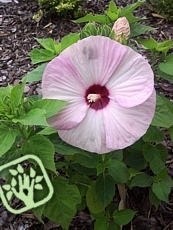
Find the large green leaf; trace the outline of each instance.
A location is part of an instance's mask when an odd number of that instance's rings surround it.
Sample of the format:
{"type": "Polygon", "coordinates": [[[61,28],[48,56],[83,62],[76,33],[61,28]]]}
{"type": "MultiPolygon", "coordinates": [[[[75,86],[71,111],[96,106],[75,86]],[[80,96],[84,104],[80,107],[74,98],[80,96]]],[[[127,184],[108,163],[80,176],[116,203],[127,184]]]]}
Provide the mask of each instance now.
{"type": "Polygon", "coordinates": [[[125,209],[123,210],[115,210],[113,214],[113,218],[115,222],[116,223],[120,225],[125,225],[129,223],[133,218],[136,213],[135,211],[129,209],[125,209]]]}
{"type": "Polygon", "coordinates": [[[58,135],[59,134],[53,134],[55,135],[51,135],[49,138],[50,140],[53,144],[56,152],[60,154],[67,155],[72,155],[80,153],[80,154],[85,152],[85,151],[79,148],[72,146],[68,144],[62,140],[60,138],[58,135]]]}
{"type": "Polygon", "coordinates": [[[71,33],[67,35],[62,38],[61,43],[61,49],[63,50],[75,43],[80,39],[80,34],[78,33],[71,33]]]}
{"type": "Polygon", "coordinates": [[[42,76],[45,68],[47,64],[48,63],[45,63],[38,66],[38,67],[30,72],[25,76],[26,80],[26,82],[35,82],[40,81],[42,80],[42,76]]]}
{"type": "Polygon", "coordinates": [[[0,130],[0,157],[10,149],[15,141],[16,138],[19,133],[17,130],[14,130],[8,127],[2,127],[1,125],[0,130]]]}
{"type": "Polygon", "coordinates": [[[81,154],[77,155],[75,161],[74,159],[74,163],[79,163],[79,164],[88,168],[96,168],[96,167],[99,162],[100,158],[98,154],[88,153],[79,153],[81,154]]]}
{"type": "Polygon", "coordinates": [[[159,63],[159,69],[163,72],[169,75],[172,75],[173,77],[173,61],[169,62],[165,62],[159,63]]]}
{"type": "Polygon", "coordinates": [[[93,183],[88,189],[87,191],[86,198],[87,205],[89,209],[91,212],[92,213],[94,214],[102,212],[104,209],[104,207],[102,203],[99,199],[96,193],[95,188],[95,183],[93,183]]]}
{"type": "Polygon", "coordinates": [[[130,187],[136,187],[134,186],[143,187],[149,187],[151,185],[152,181],[150,176],[144,173],[141,173],[139,174],[134,177],[133,178],[131,181],[130,187]]]}
{"type": "Polygon", "coordinates": [[[54,189],[54,193],[53,196],[46,205],[43,214],[47,217],[52,221],[60,223],[63,228],[63,229],[68,230],[70,223],[76,212],[76,205],[81,203],[81,199],[79,191],[75,185],[69,185],[67,180],[64,178],[59,176],[53,180],[52,183],[54,189]]]}
{"type": "Polygon", "coordinates": [[[97,178],[95,187],[95,191],[99,199],[102,203],[105,208],[110,202],[111,202],[113,197],[115,194],[115,183],[111,176],[109,175],[103,176],[103,174],[102,174],[97,178]]]}
{"type": "Polygon", "coordinates": [[[171,127],[173,124],[173,103],[168,100],[168,99],[163,96],[159,95],[157,95],[157,100],[155,113],[154,117],[152,121],[152,125],[167,128],[171,127]]]}
{"type": "Polygon", "coordinates": [[[11,102],[14,107],[18,107],[20,103],[21,103],[23,98],[24,98],[23,89],[24,89],[24,85],[15,85],[11,90],[11,94],[10,96],[11,102]]]}
{"type": "Polygon", "coordinates": [[[171,190],[172,185],[173,187],[173,182],[171,178],[169,177],[168,176],[166,180],[160,181],[153,183],[152,188],[152,190],[159,199],[167,203],[169,203],[169,201],[168,196],[171,190]]]}
{"type": "Polygon", "coordinates": [[[154,29],[153,27],[147,26],[142,24],[136,23],[134,23],[130,25],[130,32],[131,30],[130,35],[130,37],[135,37],[150,31],[154,29]]]}
{"type": "Polygon", "coordinates": [[[126,183],[129,178],[128,168],[127,167],[124,163],[119,161],[115,159],[114,158],[111,162],[110,167],[109,165],[108,170],[111,176],[112,176],[116,183],[126,183]]]}
{"type": "Polygon", "coordinates": [[[15,123],[19,122],[20,123],[24,125],[32,125],[30,126],[37,125],[48,126],[48,125],[46,121],[46,116],[45,118],[46,111],[44,109],[40,109],[36,108],[36,109],[31,110],[26,114],[20,118],[14,118],[12,121],[15,123]]]}
{"type": "Polygon", "coordinates": [[[43,38],[45,39],[36,38],[37,42],[44,48],[47,50],[48,50],[53,53],[56,53],[55,47],[57,44],[55,40],[51,38],[43,38]]]}
{"type": "Polygon", "coordinates": [[[49,169],[52,171],[56,172],[56,170],[54,160],[54,154],[55,152],[53,144],[50,141],[50,140],[43,136],[39,135],[34,135],[24,142],[22,146],[22,150],[24,154],[31,154],[35,155],[40,158],[45,168],[49,169]]]}
{"type": "MultiPolygon", "coordinates": [[[[150,146],[149,148],[145,149],[144,148],[144,152],[143,154],[146,160],[149,162],[151,170],[153,171],[153,173],[157,175],[159,172],[165,168],[165,163],[162,158],[162,154],[161,156],[159,149],[156,148],[158,147],[154,147],[150,146]]],[[[166,154],[165,155],[166,157],[166,154]]]]}
{"type": "Polygon", "coordinates": [[[147,133],[141,138],[146,142],[162,142],[164,138],[164,131],[158,129],[158,128],[151,125],[147,131],[147,133]]]}
{"type": "Polygon", "coordinates": [[[56,55],[50,51],[49,50],[41,49],[40,50],[36,48],[32,50],[29,54],[31,58],[32,62],[32,64],[36,64],[49,61],[56,57],[56,55]]]}
{"type": "Polygon", "coordinates": [[[104,216],[102,217],[98,219],[97,218],[94,224],[94,230],[107,230],[109,226],[109,220],[108,216],[104,216]]]}
{"type": "Polygon", "coordinates": [[[142,44],[142,45],[148,49],[150,49],[151,50],[156,48],[158,44],[156,40],[152,38],[148,39],[136,39],[138,43],[142,44]]]}
{"type": "Polygon", "coordinates": [[[62,109],[67,103],[66,101],[51,99],[44,99],[36,101],[33,104],[32,109],[44,109],[46,112],[45,116],[46,118],[50,117],[54,115],[62,109]]]}
{"type": "Polygon", "coordinates": [[[137,1],[136,3],[132,4],[129,5],[129,4],[125,7],[123,8],[120,16],[122,17],[127,15],[125,14],[131,13],[142,4],[146,1],[143,0],[141,1],[137,1]]]}

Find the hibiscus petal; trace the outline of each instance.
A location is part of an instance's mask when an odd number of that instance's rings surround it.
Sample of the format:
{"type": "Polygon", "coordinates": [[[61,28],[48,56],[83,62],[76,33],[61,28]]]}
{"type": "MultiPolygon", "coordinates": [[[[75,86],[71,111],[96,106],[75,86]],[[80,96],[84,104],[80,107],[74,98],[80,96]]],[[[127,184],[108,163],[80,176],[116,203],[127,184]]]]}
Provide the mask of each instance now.
{"type": "Polygon", "coordinates": [[[104,123],[106,135],[106,145],[108,148],[115,149],[122,149],[133,144],[135,142],[142,136],[145,134],[153,118],[155,110],[156,98],[156,96],[155,89],[152,94],[147,101],[146,101],[142,104],[135,107],[129,108],[125,108],[121,107],[116,103],[112,100],[110,100],[110,102],[108,106],[104,109],[103,110],[104,119],[104,123]]]}
{"type": "Polygon", "coordinates": [[[71,129],[78,125],[84,118],[86,115],[88,109],[88,105],[85,103],[85,99],[83,98],[84,99],[73,101],[74,102],[69,102],[64,109],[63,109],[57,114],[47,120],[47,121],[50,125],[56,129],[71,129]]]}
{"type": "Polygon", "coordinates": [[[64,51],[63,50],[62,56],[67,58],[75,67],[86,83],[88,87],[94,84],[98,84],[103,85],[108,81],[114,72],[117,67],[123,59],[127,51],[127,47],[122,45],[119,43],[109,38],[101,36],[91,36],[87,38],[79,41],[75,44],[69,47],[64,51]]]}
{"type": "Polygon", "coordinates": [[[123,107],[128,108],[141,104],[149,98],[153,91],[154,81],[154,76],[151,68],[147,61],[139,54],[132,50],[131,48],[127,47],[128,48],[128,52],[126,54],[124,58],[117,68],[113,75],[109,81],[105,86],[109,89],[110,97],[116,101],[119,105],[123,107]]]}
{"type": "Polygon", "coordinates": [[[51,61],[46,67],[43,75],[42,84],[42,88],[43,98],[55,99],[64,100],[72,100],[78,98],[84,97],[86,88],[85,86],[85,82],[84,81],[74,67],[69,61],[69,60],[65,58],[60,55],[51,61]]]}
{"type": "Polygon", "coordinates": [[[72,145],[91,152],[95,152],[100,154],[104,153],[112,151],[106,147],[105,128],[104,130],[103,120],[103,116],[102,112],[103,110],[96,111],[91,109],[89,109],[83,121],[74,128],[69,130],[59,130],[58,132],[60,137],[66,142],[72,145]]]}

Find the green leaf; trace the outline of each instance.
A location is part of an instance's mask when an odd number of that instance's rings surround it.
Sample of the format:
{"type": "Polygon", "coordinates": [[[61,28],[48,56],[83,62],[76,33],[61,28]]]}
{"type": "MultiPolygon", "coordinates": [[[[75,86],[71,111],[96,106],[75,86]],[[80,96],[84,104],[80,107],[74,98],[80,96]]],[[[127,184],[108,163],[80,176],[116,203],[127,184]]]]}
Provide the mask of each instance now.
{"type": "Polygon", "coordinates": [[[126,14],[126,18],[130,24],[143,20],[147,19],[145,16],[141,18],[136,17],[135,18],[133,14],[129,12],[129,13],[126,14]]]}
{"type": "Polygon", "coordinates": [[[109,230],[121,230],[121,226],[117,224],[113,221],[111,222],[110,223],[108,229],[109,230]]]}
{"type": "Polygon", "coordinates": [[[145,149],[143,154],[146,160],[149,162],[151,170],[153,171],[153,173],[157,175],[159,172],[165,168],[165,163],[162,159],[162,157],[159,150],[155,147],[150,146],[148,149],[145,149]]]}
{"type": "Polygon", "coordinates": [[[46,63],[39,65],[39,66],[30,72],[25,76],[26,80],[26,82],[37,82],[42,80],[42,76],[45,68],[47,64],[48,63],[46,63]]]}
{"type": "Polygon", "coordinates": [[[173,126],[169,128],[169,131],[170,137],[173,143],[173,126]]]}
{"type": "Polygon", "coordinates": [[[173,77],[173,61],[171,62],[163,62],[159,63],[159,69],[163,72],[169,75],[172,75],[173,77]]]}
{"type": "Polygon", "coordinates": [[[85,155],[81,154],[77,155],[75,161],[74,159],[74,163],[79,163],[79,164],[88,168],[96,168],[97,164],[98,164],[100,159],[98,154],[88,153],[88,154],[86,153],[85,155]]]}
{"type": "Polygon", "coordinates": [[[173,187],[173,182],[171,178],[168,177],[166,180],[161,181],[153,183],[152,188],[152,190],[157,197],[161,200],[167,203],[169,203],[169,201],[168,196],[171,190],[172,185],[173,187]]]}
{"type": "Polygon", "coordinates": [[[117,159],[118,161],[122,161],[123,157],[123,151],[121,150],[116,150],[105,154],[105,161],[108,161],[110,159],[117,159]]]}
{"type": "Polygon", "coordinates": [[[31,125],[31,126],[35,125],[48,126],[48,123],[46,121],[46,116],[45,118],[46,110],[37,108],[32,110],[31,110],[26,114],[20,118],[16,119],[15,117],[12,121],[15,123],[17,123],[18,122],[24,125],[31,125]]]}
{"type": "Polygon", "coordinates": [[[71,33],[67,35],[62,38],[61,43],[61,49],[64,50],[68,47],[77,42],[80,38],[80,34],[78,33],[71,33]]]}
{"type": "Polygon", "coordinates": [[[43,136],[39,135],[35,135],[31,137],[23,143],[22,148],[23,153],[27,155],[27,154],[31,154],[35,155],[40,158],[45,168],[49,169],[54,172],[56,173],[56,170],[54,160],[54,153],[55,153],[53,144],[50,141],[50,140],[43,136]]]}
{"type": "Polygon", "coordinates": [[[135,37],[146,33],[147,32],[148,32],[154,29],[153,27],[147,26],[142,24],[136,23],[133,24],[132,25],[131,23],[130,28],[131,33],[130,31],[130,37],[135,37]]]}
{"type": "Polygon", "coordinates": [[[47,217],[52,221],[60,223],[63,228],[63,229],[68,230],[69,225],[76,212],[76,205],[81,203],[81,199],[80,194],[76,186],[74,185],[69,185],[67,180],[66,179],[59,176],[53,180],[52,184],[54,188],[54,192],[53,196],[46,205],[43,214],[47,217]]]}
{"type": "MultiPolygon", "coordinates": [[[[166,55],[168,51],[172,46],[173,48],[173,41],[169,40],[166,40],[160,43],[158,43],[158,45],[156,49],[158,51],[162,52],[166,55]]],[[[167,58],[166,60],[168,60],[167,58]]]]}
{"type": "Polygon", "coordinates": [[[101,175],[97,178],[95,186],[95,191],[99,199],[102,203],[105,208],[109,203],[110,203],[112,199],[115,194],[115,183],[111,176],[110,175],[106,175],[106,176],[101,175]]]}
{"type": "Polygon", "coordinates": [[[136,41],[140,44],[141,44],[148,49],[151,50],[156,48],[158,44],[156,40],[152,38],[148,39],[136,39],[136,41]]]}
{"type": "Polygon", "coordinates": [[[166,80],[167,80],[172,83],[173,81],[173,75],[171,74],[172,75],[167,74],[164,72],[162,72],[158,67],[157,73],[159,76],[160,77],[166,80]]]}
{"type": "Polygon", "coordinates": [[[132,4],[129,5],[129,4],[125,7],[123,8],[120,16],[122,17],[127,15],[126,14],[130,13],[129,12],[131,13],[142,4],[146,1],[143,0],[141,1],[137,1],[136,3],[132,4]]]}
{"type": "Polygon", "coordinates": [[[44,62],[46,62],[50,61],[56,57],[56,55],[50,51],[49,50],[41,49],[40,50],[36,48],[32,50],[29,54],[30,58],[31,56],[32,64],[36,64],[44,62]]]}
{"type": "Polygon", "coordinates": [[[155,113],[154,117],[152,121],[152,125],[167,128],[171,127],[173,124],[173,103],[171,102],[166,98],[160,95],[157,95],[157,100],[155,113]]]}
{"type": "Polygon", "coordinates": [[[10,128],[1,126],[0,129],[0,157],[10,149],[15,141],[15,140],[18,135],[19,134],[17,130],[14,130],[10,128]]]}
{"type": "Polygon", "coordinates": [[[53,134],[55,135],[51,135],[49,138],[50,140],[53,144],[56,152],[60,153],[58,154],[69,155],[73,155],[79,153],[84,153],[85,151],[76,147],[72,146],[61,140],[59,136],[57,135],[59,134],[53,134]]]}
{"type": "Polygon", "coordinates": [[[126,183],[129,178],[128,168],[127,167],[124,163],[119,161],[115,159],[114,158],[111,162],[110,166],[108,168],[109,174],[112,176],[116,183],[126,183]]]}
{"type": "Polygon", "coordinates": [[[149,193],[149,197],[151,204],[153,204],[156,208],[157,209],[161,201],[150,188],[149,193]]]}
{"type": "Polygon", "coordinates": [[[44,187],[40,184],[37,184],[33,187],[38,190],[42,190],[43,188],[44,187]]]}
{"type": "Polygon", "coordinates": [[[118,11],[116,4],[113,0],[111,0],[109,4],[108,10],[111,12],[116,13],[117,13],[117,9],[118,11]]]}
{"type": "Polygon", "coordinates": [[[122,210],[115,210],[113,214],[113,218],[115,222],[116,223],[120,225],[124,225],[128,224],[132,220],[134,216],[137,212],[134,211],[129,209],[126,209],[122,210]]]}
{"type": "Polygon", "coordinates": [[[94,224],[94,230],[107,230],[109,226],[109,220],[108,216],[103,216],[105,217],[102,217],[98,219],[97,218],[94,224]]]}
{"type": "Polygon", "coordinates": [[[141,173],[137,175],[131,180],[130,187],[136,187],[134,186],[141,187],[149,187],[151,185],[152,181],[150,176],[144,173],[141,173]]]}
{"type": "Polygon", "coordinates": [[[96,193],[95,188],[95,183],[93,183],[88,189],[87,191],[86,198],[87,205],[89,209],[91,212],[92,213],[94,214],[102,212],[104,210],[104,206],[103,205],[99,199],[96,193]]]}
{"type": "Polygon", "coordinates": [[[158,128],[151,125],[147,131],[147,133],[141,138],[146,142],[162,142],[164,138],[164,133],[163,129],[162,131],[158,129],[158,128]]]}
{"type": "Polygon", "coordinates": [[[44,135],[48,135],[52,134],[57,133],[57,129],[56,131],[55,129],[51,127],[47,127],[45,128],[36,134],[44,135]]]}
{"type": "Polygon", "coordinates": [[[57,53],[55,51],[55,47],[57,44],[55,40],[51,38],[47,38],[41,39],[36,38],[36,41],[44,48],[49,51],[53,53],[57,53]]]}
{"type": "Polygon", "coordinates": [[[11,97],[10,95],[11,101],[14,107],[18,107],[22,101],[23,97],[23,93],[24,85],[16,85],[12,88],[11,93],[11,97]]]}
{"type": "Polygon", "coordinates": [[[62,109],[67,103],[66,101],[51,99],[43,99],[41,100],[35,101],[33,104],[32,108],[33,110],[35,109],[39,109],[44,110],[46,111],[45,116],[46,118],[50,117],[54,115],[62,109]]]}
{"type": "Polygon", "coordinates": [[[90,22],[107,23],[110,23],[110,21],[107,16],[103,15],[98,15],[86,14],[85,16],[74,21],[77,23],[90,22]]]}
{"type": "Polygon", "coordinates": [[[140,170],[144,169],[146,166],[146,162],[144,158],[141,150],[142,149],[142,145],[140,150],[137,150],[132,147],[127,148],[124,152],[124,163],[129,166],[135,169],[140,170]]]}

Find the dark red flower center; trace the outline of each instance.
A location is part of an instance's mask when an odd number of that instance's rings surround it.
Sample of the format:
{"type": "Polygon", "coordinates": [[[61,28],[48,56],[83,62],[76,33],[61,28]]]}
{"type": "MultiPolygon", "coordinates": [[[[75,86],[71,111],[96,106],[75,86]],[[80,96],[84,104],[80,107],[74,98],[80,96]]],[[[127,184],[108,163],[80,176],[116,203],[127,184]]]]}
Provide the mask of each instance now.
{"type": "Polygon", "coordinates": [[[89,107],[96,110],[100,110],[102,109],[108,105],[109,101],[110,100],[108,96],[109,96],[109,92],[105,86],[98,85],[95,84],[91,86],[86,90],[85,97],[85,99],[87,104],[91,106],[89,107]]]}

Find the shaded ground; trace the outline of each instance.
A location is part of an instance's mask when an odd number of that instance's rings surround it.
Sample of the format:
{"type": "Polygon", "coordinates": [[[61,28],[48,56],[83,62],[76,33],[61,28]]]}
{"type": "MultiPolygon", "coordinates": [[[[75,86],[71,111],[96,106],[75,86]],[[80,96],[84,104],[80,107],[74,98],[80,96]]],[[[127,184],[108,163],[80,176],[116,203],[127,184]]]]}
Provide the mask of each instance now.
{"type": "MultiPolygon", "coordinates": [[[[79,31],[80,26],[64,18],[56,18],[52,19],[44,17],[38,22],[33,20],[33,15],[37,12],[38,8],[36,0],[32,0],[28,1],[24,0],[18,0],[11,3],[0,3],[0,87],[10,84],[17,84],[24,75],[35,67],[31,63],[28,53],[35,47],[40,46],[35,42],[34,37],[41,38],[51,37],[56,39],[58,41],[60,38],[69,33],[79,31]]],[[[138,215],[133,222],[133,229],[140,230],[167,230],[173,230],[173,190],[170,195],[170,205],[162,203],[158,210],[150,206],[148,199],[148,190],[136,188],[128,192],[128,199],[129,207],[135,210],[138,210],[138,215]]],[[[15,215],[8,213],[4,207],[0,205],[0,229],[4,230],[13,229],[19,230],[36,229],[61,229],[58,224],[47,222],[45,227],[35,219],[33,215],[28,212],[20,215],[15,215]]],[[[162,19],[153,17],[146,7],[142,7],[135,13],[141,17],[146,15],[148,19],[144,23],[157,28],[151,32],[152,36],[158,41],[162,41],[166,39],[173,39],[173,23],[169,23],[162,19]]],[[[71,229],[75,230],[82,229],[93,229],[93,224],[87,212],[79,212],[72,222],[71,229]]],[[[103,11],[107,6],[109,1],[105,0],[96,0],[94,1],[88,1],[83,3],[83,7],[86,12],[94,12],[98,13],[103,11]]],[[[162,81],[155,87],[171,100],[173,101],[173,84],[162,81]]],[[[173,144],[166,138],[165,144],[169,150],[168,166],[170,175],[173,175],[173,160],[172,156],[173,152],[173,144]]],[[[30,84],[25,87],[25,91],[27,95],[31,94],[40,93],[39,84],[30,84]]],[[[128,3],[132,3],[137,2],[132,0],[120,0],[115,2],[119,5],[124,6],[128,3]]]]}

